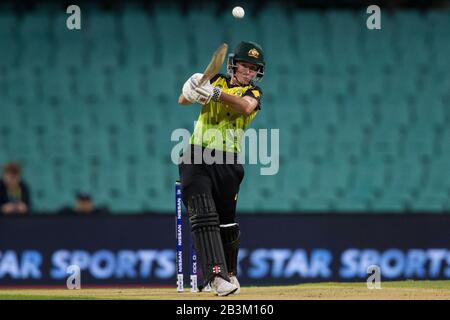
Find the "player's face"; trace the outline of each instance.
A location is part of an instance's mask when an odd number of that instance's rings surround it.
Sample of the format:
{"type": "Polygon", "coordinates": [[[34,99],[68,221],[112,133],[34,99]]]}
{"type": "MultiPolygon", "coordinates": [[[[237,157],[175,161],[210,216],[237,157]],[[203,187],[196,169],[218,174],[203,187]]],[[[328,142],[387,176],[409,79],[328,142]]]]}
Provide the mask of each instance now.
{"type": "Polygon", "coordinates": [[[236,77],[239,83],[246,85],[250,83],[255,77],[257,75],[258,67],[259,66],[249,63],[240,61],[236,63],[237,68],[235,73],[235,77],[236,77]]]}
{"type": "Polygon", "coordinates": [[[20,182],[20,177],[17,175],[9,173],[5,173],[4,176],[4,180],[5,184],[9,187],[16,187],[20,182]]]}

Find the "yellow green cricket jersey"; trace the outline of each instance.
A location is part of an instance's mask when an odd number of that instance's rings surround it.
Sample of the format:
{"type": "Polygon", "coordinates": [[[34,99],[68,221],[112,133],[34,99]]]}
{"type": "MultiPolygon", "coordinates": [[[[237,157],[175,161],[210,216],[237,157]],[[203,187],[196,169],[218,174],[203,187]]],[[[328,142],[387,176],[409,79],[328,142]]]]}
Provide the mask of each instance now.
{"type": "Polygon", "coordinates": [[[262,92],[260,88],[251,84],[247,86],[232,85],[230,82],[230,77],[220,74],[218,74],[209,81],[214,86],[220,87],[222,91],[228,94],[238,96],[250,96],[258,100],[258,106],[252,113],[248,115],[240,113],[223,103],[211,100],[208,104],[204,105],[196,123],[193,134],[191,135],[189,143],[217,150],[236,153],[241,152],[241,144],[244,131],[255,117],[258,111],[261,110],[261,102],[262,92]]]}

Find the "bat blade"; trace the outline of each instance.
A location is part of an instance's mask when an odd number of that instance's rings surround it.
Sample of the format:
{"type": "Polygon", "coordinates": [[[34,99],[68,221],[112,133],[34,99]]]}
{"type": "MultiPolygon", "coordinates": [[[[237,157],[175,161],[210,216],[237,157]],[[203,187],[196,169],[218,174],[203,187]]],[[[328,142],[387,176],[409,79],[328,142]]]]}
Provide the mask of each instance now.
{"type": "Polygon", "coordinates": [[[217,74],[220,70],[228,50],[228,44],[224,43],[216,49],[209,64],[205,70],[202,77],[199,82],[199,86],[203,85],[206,81],[208,81],[217,74]]]}

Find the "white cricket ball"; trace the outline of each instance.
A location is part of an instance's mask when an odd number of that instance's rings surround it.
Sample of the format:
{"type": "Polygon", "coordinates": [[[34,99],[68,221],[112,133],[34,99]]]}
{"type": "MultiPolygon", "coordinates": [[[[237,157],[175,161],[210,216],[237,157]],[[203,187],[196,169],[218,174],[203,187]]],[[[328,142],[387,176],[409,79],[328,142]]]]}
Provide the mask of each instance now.
{"type": "Polygon", "coordinates": [[[235,18],[243,18],[245,14],[245,12],[243,8],[239,6],[237,6],[233,8],[232,13],[235,18]]]}

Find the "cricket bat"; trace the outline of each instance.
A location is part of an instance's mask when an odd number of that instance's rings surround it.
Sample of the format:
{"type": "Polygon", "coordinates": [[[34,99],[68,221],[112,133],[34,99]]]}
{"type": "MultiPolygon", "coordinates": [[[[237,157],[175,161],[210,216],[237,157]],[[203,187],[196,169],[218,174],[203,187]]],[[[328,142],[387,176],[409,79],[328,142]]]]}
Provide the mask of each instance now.
{"type": "Polygon", "coordinates": [[[210,80],[212,78],[217,74],[218,74],[220,70],[226,55],[227,54],[228,46],[225,42],[222,45],[217,48],[213,55],[209,64],[205,70],[204,69],[203,75],[199,82],[199,86],[202,86],[205,82],[210,80]]]}

